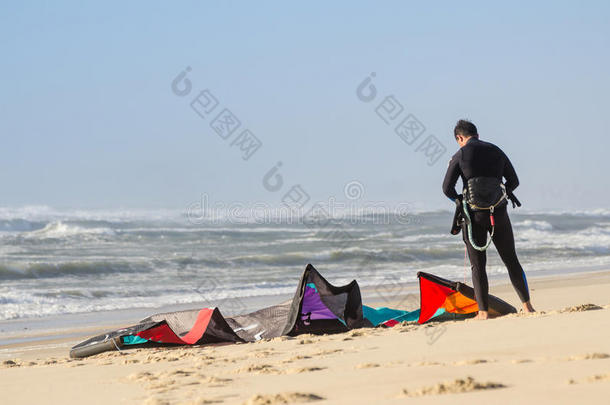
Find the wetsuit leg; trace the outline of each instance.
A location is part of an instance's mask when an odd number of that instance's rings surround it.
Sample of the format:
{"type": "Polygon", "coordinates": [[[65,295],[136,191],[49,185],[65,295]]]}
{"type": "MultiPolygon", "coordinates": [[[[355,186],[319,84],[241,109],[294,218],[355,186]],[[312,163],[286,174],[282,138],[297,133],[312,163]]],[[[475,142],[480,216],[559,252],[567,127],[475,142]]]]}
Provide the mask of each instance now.
{"type": "Polygon", "coordinates": [[[512,227],[506,208],[498,210],[494,215],[495,221],[495,230],[493,242],[502,260],[507,268],[511,282],[522,302],[526,302],[530,300],[526,277],[517,257],[512,227]]]}
{"type": "MultiPolygon", "coordinates": [[[[468,255],[471,263],[473,287],[475,291],[475,295],[479,310],[488,311],[488,293],[489,289],[488,280],[486,272],[486,252],[474,249],[470,243],[468,237],[467,228],[464,224],[462,235],[467,248],[468,255]]],[[[476,212],[471,212],[472,230],[473,239],[478,246],[482,246],[486,243],[488,232],[490,226],[489,219],[489,215],[487,211],[483,212],[478,211],[476,212]]]]}

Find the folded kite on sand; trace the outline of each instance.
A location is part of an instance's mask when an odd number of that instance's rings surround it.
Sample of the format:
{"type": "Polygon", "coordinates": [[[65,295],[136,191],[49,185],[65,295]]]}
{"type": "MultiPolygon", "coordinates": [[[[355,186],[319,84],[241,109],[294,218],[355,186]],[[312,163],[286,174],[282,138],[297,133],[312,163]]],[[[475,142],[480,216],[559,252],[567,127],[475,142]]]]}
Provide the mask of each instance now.
{"type": "MultiPolygon", "coordinates": [[[[355,280],[344,286],[334,286],[324,279],[310,263],[302,275],[295,294],[292,300],[247,314],[225,318],[217,307],[158,314],[146,318],[136,325],[91,338],[73,347],[69,355],[74,358],[86,357],[110,350],[118,350],[122,348],[167,345],[198,345],[225,342],[250,342],[287,335],[340,333],[356,328],[382,326],[393,326],[403,321],[418,321],[422,323],[434,318],[446,318],[448,312],[453,320],[459,315],[477,312],[476,302],[473,301],[474,293],[471,288],[461,283],[454,283],[426,273],[418,273],[420,281],[421,310],[409,311],[363,306],[359,286],[355,280]]],[[[490,295],[490,312],[501,314],[516,312],[515,308],[490,295]]]]}
{"type": "MultiPolygon", "coordinates": [[[[448,313],[463,315],[473,314],[478,312],[478,306],[475,300],[475,294],[473,288],[463,283],[450,281],[428,273],[423,272],[419,272],[418,276],[420,288],[420,312],[418,322],[421,324],[438,315],[437,311],[442,310],[448,313]]],[[[502,300],[492,295],[489,295],[488,312],[493,317],[517,312],[514,307],[502,300]]]]}

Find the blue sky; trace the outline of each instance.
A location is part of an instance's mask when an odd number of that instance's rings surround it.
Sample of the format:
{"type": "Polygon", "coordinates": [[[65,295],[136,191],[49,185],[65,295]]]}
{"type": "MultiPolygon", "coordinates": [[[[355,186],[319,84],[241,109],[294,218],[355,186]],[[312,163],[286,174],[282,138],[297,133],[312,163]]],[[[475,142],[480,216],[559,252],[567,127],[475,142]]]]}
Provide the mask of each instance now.
{"type": "Polygon", "coordinates": [[[299,183],[315,201],[342,197],[345,184],[356,179],[365,186],[365,201],[409,202],[420,208],[451,208],[440,187],[449,157],[458,149],[451,132],[457,118],[471,118],[477,125],[482,138],[498,145],[510,156],[522,182],[516,194],[529,209],[583,209],[608,207],[610,184],[608,178],[610,66],[610,3],[596,0],[580,4],[564,1],[496,3],[486,2],[325,2],[290,3],[284,2],[105,2],[97,3],[73,2],[17,2],[0,6],[0,47],[3,57],[0,66],[0,131],[2,142],[0,206],[43,205],[86,208],[138,207],[142,208],[185,207],[205,192],[211,200],[278,203],[284,190],[270,193],[262,184],[262,178],[279,160],[286,188],[299,183]],[[193,98],[207,88],[223,108],[229,108],[242,123],[233,137],[247,127],[263,144],[249,160],[242,160],[241,151],[210,128],[213,116],[202,119],[189,106],[193,98]],[[401,118],[412,113],[427,128],[423,136],[411,146],[394,133],[395,122],[387,125],[374,111],[382,100],[391,94],[404,108],[401,118]],[[417,145],[432,134],[448,149],[432,166],[417,145]],[[171,81],[189,65],[192,93],[181,98],[172,92],[171,81]],[[377,98],[366,104],[356,96],[356,87],[373,71],[377,98]]]}

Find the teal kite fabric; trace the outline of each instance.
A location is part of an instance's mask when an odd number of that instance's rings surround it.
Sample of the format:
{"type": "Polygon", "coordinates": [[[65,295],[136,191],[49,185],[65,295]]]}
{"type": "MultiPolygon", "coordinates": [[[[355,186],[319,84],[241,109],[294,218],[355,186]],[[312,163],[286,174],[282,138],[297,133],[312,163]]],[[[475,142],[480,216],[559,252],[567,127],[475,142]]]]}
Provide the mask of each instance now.
{"type": "MultiPolygon", "coordinates": [[[[379,326],[381,325],[390,327],[402,322],[410,322],[417,321],[420,316],[420,310],[408,311],[400,310],[384,307],[374,308],[364,305],[363,306],[363,316],[374,326],[379,326]]],[[[434,314],[432,318],[436,317],[445,313],[444,308],[440,308],[434,314]]]]}

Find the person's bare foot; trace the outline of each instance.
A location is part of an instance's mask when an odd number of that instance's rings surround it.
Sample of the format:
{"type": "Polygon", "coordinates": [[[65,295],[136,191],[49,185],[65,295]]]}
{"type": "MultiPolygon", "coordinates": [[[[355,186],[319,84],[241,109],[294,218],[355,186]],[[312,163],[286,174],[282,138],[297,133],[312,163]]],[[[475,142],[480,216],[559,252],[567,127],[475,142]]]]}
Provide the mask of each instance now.
{"type": "Polygon", "coordinates": [[[523,303],[523,312],[528,313],[532,313],[536,312],[532,305],[530,301],[526,301],[528,302],[523,303]]]}
{"type": "Polygon", "coordinates": [[[488,311],[478,311],[477,315],[472,319],[479,320],[487,320],[489,316],[488,313],[488,311]]]}

